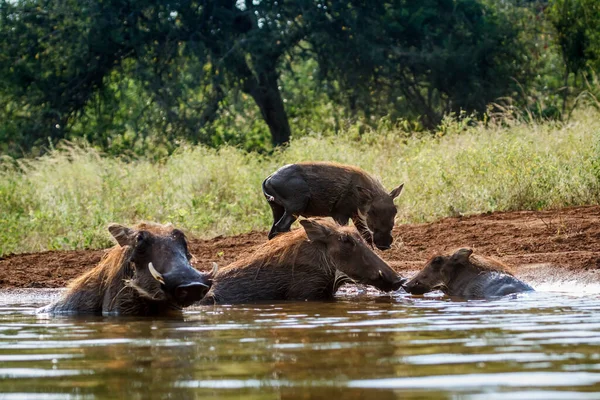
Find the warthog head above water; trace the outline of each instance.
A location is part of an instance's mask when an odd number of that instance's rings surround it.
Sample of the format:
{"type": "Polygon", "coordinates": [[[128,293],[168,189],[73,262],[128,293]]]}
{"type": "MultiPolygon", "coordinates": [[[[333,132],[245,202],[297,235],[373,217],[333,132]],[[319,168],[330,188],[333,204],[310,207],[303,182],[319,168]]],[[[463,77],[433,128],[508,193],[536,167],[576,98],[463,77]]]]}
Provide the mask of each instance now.
{"type": "Polygon", "coordinates": [[[443,278],[449,276],[449,271],[452,267],[446,264],[447,258],[449,257],[437,256],[428,261],[425,267],[404,286],[404,289],[411,294],[421,295],[435,290],[444,288],[445,284],[445,279],[443,278]]]}
{"type": "Polygon", "coordinates": [[[42,312],[135,315],[154,315],[167,314],[187,306],[203,298],[210,288],[211,280],[208,275],[199,272],[190,265],[191,258],[184,233],[170,226],[150,223],[141,223],[131,228],[117,224],[110,224],[108,230],[119,245],[109,250],[97,266],[71,283],[65,295],[56,302],[40,310],[42,312]]]}
{"type": "Polygon", "coordinates": [[[328,254],[331,261],[338,270],[357,282],[370,285],[384,291],[390,291],[399,289],[404,280],[384,261],[375,253],[371,249],[355,228],[343,227],[324,219],[305,219],[300,222],[309,240],[328,254]]]}
{"type": "Polygon", "coordinates": [[[117,224],[112,224],[107,228],[121,247],[128,246],[132,248],[131,262],[135,265],[135,278],[129,281],[130,285],[138,290],[141,295],[146,297],[151,294],[149,298],[162,299],[183,307],[188,306],[202,298],[210,288],[210,282],[207,277],[199,272],[191,266],[190,261],[192,257],[188,250],[186,237],[182,231],[168,227],[160,234],[142,229],[133,229],[117,224]]]}
{"type": "Polygon", "coordinates": [[[418,295],[438,289],[442,290],[446,295],[469,298],[484,298],[502,296],[513,293],[532,291],[532,287],[514,277],[509,268],[498,260],[473,254],[473,250],[469,248],[462,248],[450,255],[444,256],[437,256],[430,259],[424,268],[404,286],[405,291],[418,295]]]}

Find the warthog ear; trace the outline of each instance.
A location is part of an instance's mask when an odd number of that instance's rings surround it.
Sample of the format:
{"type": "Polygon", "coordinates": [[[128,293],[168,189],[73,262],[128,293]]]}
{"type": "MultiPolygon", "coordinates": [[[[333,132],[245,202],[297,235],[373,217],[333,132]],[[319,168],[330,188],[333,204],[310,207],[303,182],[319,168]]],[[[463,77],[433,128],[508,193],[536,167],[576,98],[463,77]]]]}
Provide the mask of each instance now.
{"type": "Polygon", "coordinates": [[[390,197],[393,199],[397,198],[401,193],[403,189],[404,185],[404,183],[403,183],[394,189],[390,192],[390,197]]]}
{"type": "Polygon", "coordinates": [[[329,228],[313,220],[309,219],[305,219],[299,221],[306,233],[309,240],[315,242],[326,242],[332,233],[329,228]]]}
{"type": "Polygon", "coordinates": [[[137,232],[125,226],[116,223],[112,223],[108,225],[108,230],[113,237],[121,247],[128,246],[133,246],[135,243],[135,233],[137,232]]]}
{"type": "Polygon", "coordinates": [[[468,261],[468,260],[470,256],[473,252],[473,250],[469,248],[462,248],[458,250],[453,254],[452,259],[455,261],[460,261],[464,262],[468,261]]]}

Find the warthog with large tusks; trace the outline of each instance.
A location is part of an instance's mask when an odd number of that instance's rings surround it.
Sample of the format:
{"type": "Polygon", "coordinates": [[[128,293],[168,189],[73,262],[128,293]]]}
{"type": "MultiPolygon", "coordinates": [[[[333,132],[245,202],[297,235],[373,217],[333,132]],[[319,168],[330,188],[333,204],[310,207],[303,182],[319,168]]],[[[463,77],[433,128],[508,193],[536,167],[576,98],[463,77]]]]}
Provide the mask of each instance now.
{"type": "Polygon", "coordinates": [[[288,300],[331,300],[338,288],[345,282],[357,282],[372,285],[384,291],[398,290],[405,281],[378,256],[370,248],[354,227],[343,227],[332,221],[325,219],[309,219],[299,221],[303,228],[281,234],[260,246],[254,253],[219,270],[213,277],[213,286],[200,304],[226,304],[288,300]]]}
{"type": "Polygon", "coordinates": [[[176,313],[182,308],[202,299],[210,288],[211,281],[207,275],[199,272],[190,265],[191,258],[184,233],[172,227],[150,223],[141,223],[132,228],[116,224],[110,224],[108,228],[118,245],[109,250],[100,263],[91,270],[73,281],[63,297],[38,311],[46,313],[97,314],[112,315],[162,315],[176,313]]]}
{"type": "Polygon", "coordinates": [[[484,298],[497,297],[519,292],[534,291],[532,287],[514,277],[506,265],[487,257],[472,255],[473,249],[463,248],[448,256],[437,256],[431,259],[421,271],[404,286],[405,290],[413,294],[423,294],[438,289],[442,290],[446,295],[468,298],[484,298]]]}
{"type": "Polygon", "coordinates": [[[361,169],[353,166],[327,162],[308,162],[283,166],[262,182],[263,192],[272,210],[274,222],[269,234],[269,240],[281,232],[287,232],[298,216],[311,217],[331,217],[341,225],[346,225],[351,218],[361,234],[369,244],[375,244],[381,251],[390,248],[393,240],[391,235],[397,211],[393,201],[402,192],[403,184],[388,193],[379,181],[361,169]]]}

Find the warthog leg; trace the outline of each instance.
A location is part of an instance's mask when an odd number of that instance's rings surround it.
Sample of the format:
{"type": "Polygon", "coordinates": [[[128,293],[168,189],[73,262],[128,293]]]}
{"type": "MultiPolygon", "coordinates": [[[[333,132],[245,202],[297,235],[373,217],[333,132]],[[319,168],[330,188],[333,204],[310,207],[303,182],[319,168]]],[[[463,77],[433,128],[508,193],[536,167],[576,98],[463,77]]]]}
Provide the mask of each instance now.
{"type": "Polygon", "coordinates": [[[279,222],[285,213],[285,208],[282,206],[278,204],[273,202],[269,202],[269,206],[271,207],[273,216],[273,224],[268,236],[269,239],[272,239],[279,232],[277,228],[279,222]]]}
{"type": "Polygon", "coordinates": [[[285,211],[280,219],[273,226],[269,235],[269,239],[272,239],[277,233],[290,231],[291,226],[298,217],[289,213],[285,211]]]}

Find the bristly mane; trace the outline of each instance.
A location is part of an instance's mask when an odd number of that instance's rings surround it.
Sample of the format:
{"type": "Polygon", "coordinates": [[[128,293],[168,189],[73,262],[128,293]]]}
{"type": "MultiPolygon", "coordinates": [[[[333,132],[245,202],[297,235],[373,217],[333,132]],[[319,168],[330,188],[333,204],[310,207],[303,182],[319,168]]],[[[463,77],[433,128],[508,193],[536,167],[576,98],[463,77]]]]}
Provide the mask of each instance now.
{"type": "Polygon", "coordinates": [[[130,267],[131,257],[134,250],[129,246],[121,247],[117,245],[108,250],[103,257],[99,264],[83,275],[72,281],[68,286],[68,292],[75,292],[79,290],[89,288],[100,284],[99,291],[101,292],[113,282],[120,277],[124,278],[128,276],[133,272],[130,267]]]}
{"type": "MultiPolygon", "coordinates": [[[[130,265],[133,252],[133,248],[129,246],[123,246],[116,245],[107,250],[98,264],[88,272],[72,281],[68,286],[68,292],[72,292],[92,286],[100,284],[99,291],[103,291],[115,282],[119,282],[126,278],[130,278],[133,273],[133,270],[130,265]]],[[[150,222],[141,222],[131,227],[135,230],[139,231],[143,230],[158,235],[164,236],[170,234],[173,230],[172,224],[163,225],[150,222]]]]}
{"type": "Polygon", "coordinates": [[[514,275],[511,268],[507,265],[500,261],[494,258],[478,255],[472,254],[469,259],[471,265],[473,265],[478,271],[485,272],[498,272],[513,276],[514,275]]]}
{"type": "Polygon", "coordinates": [[[368,181],[371,185],[370,189],[375,191],[378,193],[373,193],[377,196],[387,195],[388,194],[383,185],[381,181],[372,175],[368,173],[364,170],[356,166],[352,165],[342,164],[337,162],[321,161],[315,162],[299,162],[298,165],[311,165],[320,164],[332,166],[339,168],[345,171],[350,174],[354,174],[359,175],[368,181]]]}
{"type": "MultiPolygon", "coordinates": [[[[256,264],[258,261],[260,267],[272,264],[285,264],[295,266],[300,250],[304,247],[302,254],[307,255],[304,259],[319,260],[321,266],[327,267],[328,271],[333,273],[336,268],[332,262],[327,252],[319,247],[310,245],[307,235],[304,229],[300,228],[276,236],[271,240],[261,245],[252,253],[238,260],[226,267],[223,271],[256,264]]],[[[323,218],[314,218],[321,224],[331,229],[332,231],[346,233],[350,234],[355,231],[353,227],[339,225],[335,222],[329,219],[323,218]]]]}

